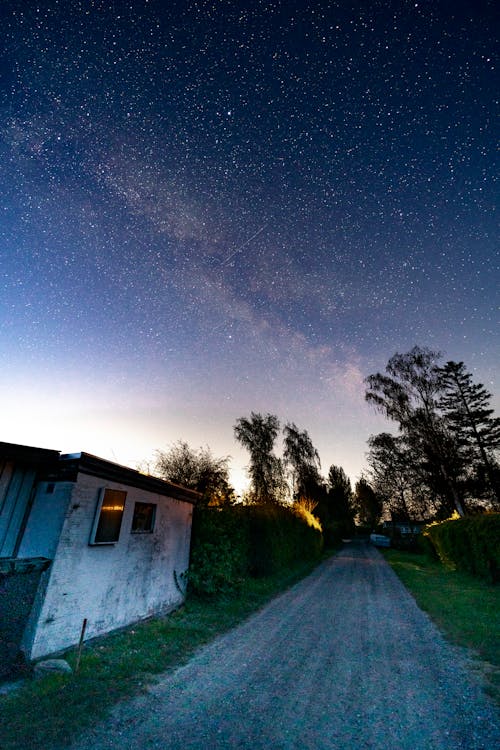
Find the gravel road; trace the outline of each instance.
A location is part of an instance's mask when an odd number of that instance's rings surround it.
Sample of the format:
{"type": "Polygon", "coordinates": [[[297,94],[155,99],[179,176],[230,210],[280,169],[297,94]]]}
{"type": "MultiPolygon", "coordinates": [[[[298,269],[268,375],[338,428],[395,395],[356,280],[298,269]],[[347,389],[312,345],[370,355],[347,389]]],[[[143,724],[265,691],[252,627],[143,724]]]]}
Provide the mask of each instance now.
{"type": "Polygon", "coordinates": [[[200,650],[187,665],[164,677],[144,695],[117,706],[110,719],[82,738],[72,750],[147,750],[155,747],[164,750],[211,750],[231,748],[278,750],[492,750],[500,746],[499,713],[482,692],[479,672],[461,651],[447,644],[426,615],[422,613],[378,551],[365,544],[351,544],[320,566],[311,575],[274,600],[239,627],[200,650]]]}

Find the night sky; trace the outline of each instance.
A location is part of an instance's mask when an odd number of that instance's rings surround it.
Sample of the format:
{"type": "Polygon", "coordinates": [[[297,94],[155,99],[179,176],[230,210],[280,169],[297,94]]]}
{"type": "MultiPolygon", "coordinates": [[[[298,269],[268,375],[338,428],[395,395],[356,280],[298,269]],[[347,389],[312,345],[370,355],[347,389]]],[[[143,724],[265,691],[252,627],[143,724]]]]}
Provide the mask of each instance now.
{"type": "Polygon", "coordinates": [[[179,439],[233,457],[234,481],[239,488],[247,456],[233,439],[234,420],[253,411],[271,412],[308,430],[326,471],[331,463],[341,464],[355,481],[364,465],[367,437],[388,427],[364,402],[364,377],[383,368],[391,355],[419,345],[440,349],[448,359],[462,360],[489,390],[499,394],[498,259],[496,118],[498,18],[494,2],[377,2],[187,2],[6,2],[1,4],[0,251],[1,440],[72,451],[85,450],[132,466],[179,439]]]}

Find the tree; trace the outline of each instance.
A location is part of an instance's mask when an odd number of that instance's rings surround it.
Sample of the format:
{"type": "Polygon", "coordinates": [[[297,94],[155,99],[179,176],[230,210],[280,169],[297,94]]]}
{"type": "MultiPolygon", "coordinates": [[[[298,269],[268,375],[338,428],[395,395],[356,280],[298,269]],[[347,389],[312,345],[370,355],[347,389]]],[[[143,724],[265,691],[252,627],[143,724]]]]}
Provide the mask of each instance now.
{"type": "Polygon", "coordinates": [[[353,497],[350,481],[342,467],[332,465],[329,470],[327,483],[318,486],[315,498],[317,504],[315,512],[320,520],[323,530],[325,545],[334,546],[343,537],[348,536],[354,531],[354,509],[352,501],[353,497]]]}
{"type": "Polygon", "coordinates": [[[369,438],[369,446],[368,461],[370,468],[370,479],[372,487],[382,500],[384,509],[394,518],[399,518],[407,520],[416,520],[428,515],[431,503],[434,511],[438,512],[438,507],[429,499],[430,492],[423,464],[416,461],[405,436],[401,435],[397,436],[387,433],[381,433],[369,438]]]}
{"type": "Polygon", "coordinates": [[[286,483],[285,482],[282,462],[273,453],[274,445],[280,426],[278,418],[274,415],[269,414],[265,415],[258,413],[251,412],[250,418],[239,418],[234,427],[235,438],[250,452],[250,462],[248,470],[251,481],[250,497],[254,503],[279,503],[284,495],[286,483]]]}
{"type": "Polygon", "coordinates": [[[157,451],[153,473],[166,480],[198,491],[203,495],[202,504],[211,505],[222,505],[234,502],[234,491],[229,482],[228,457],[215,458],[208,447],[196,449],[191,448],[186,442],[179,440],[166,451],[157,451]]]}
{"type": "Polygon", "coordinates": [[[380,521],[383,507],[382,503],[382,499],[373,489],[367,480],[362,476],[357,482],[355,486],[354,500],[354,504],[360,523],[374,529],[380,521]]]}
{"type": "Polygon", "coordinates": [[[366,380],[368,387],[365,399],[392,420],[397,422],[402,433],[406,437],[408,444],[416,455],[416,463],[427,464],[436,486],[444,496],[447,503],[456,509],[461,516],[465,514],[463,500],[460,491],[461,480],[466,468],[466,462],[455,436],[441,417],[438,410],[438,401],[441,394],[442,383],[438,365],[440,354],[427,348],[416,347],[404,354],[396,354],[390,359],[386,368],[388,375],[379,373],[369,376],[366,380]]]}
{"type": "Polygon", "coordinates": [[[313,499],[317,486],[321,483],[320,470],[320,460],[318,452],[314,447],[307,431],[300,431],[294,423],[288,423],[284,429],[284,450],[283,457],[285,465],[291,466],[292,478],[292,493],[295,500],[302,498],[313,499]]]}
{"type": "Polygon", "coordinates": [[[490,407],[491,395],[481,383],[473,383],[471,373],[468,372],[463,362],[448,361],[443,367],[438,370],[441,385],[444,392],[439,401],[439,406],[448,422],[455,431],[461,444],[470,452],[471,458],[480,463],[487,478],[495,499],[496,505],[500,505],[500,491],[498,465],[494,457],[494,452],[500,450],[500,418],[492,417],[494,411],[490,407]]]}
{"type": "Polygon", "coordinates": [[[329,505],[331,516],[333,520],[343,524],[347,527],[354,527],[354,521],[353,494],[350,480],[345,473],[344,469],[340,466],[332,465],[329,470],[328,477],[327,501],[329,505]]]}

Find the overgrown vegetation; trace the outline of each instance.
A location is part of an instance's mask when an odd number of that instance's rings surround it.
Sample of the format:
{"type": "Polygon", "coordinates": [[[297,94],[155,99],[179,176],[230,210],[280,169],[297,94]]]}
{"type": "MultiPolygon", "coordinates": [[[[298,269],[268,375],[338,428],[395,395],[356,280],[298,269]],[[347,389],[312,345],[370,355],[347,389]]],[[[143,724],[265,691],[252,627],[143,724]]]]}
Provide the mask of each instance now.
{"type": "MultiPolygon", "coordinates": [[[[39,681],[29,682],[21,689],[7,696],[0,696],[0,747],[4,750],[25,750],[30,747],[51,750],[66,748],[79,732],[91,727],[98,720],[103,718],[117,701],[139,693],[161,673],[185,663],[196,649],[216,636],[235,626],[272,597],[312,571],[317,562],[301,562],[272,576],[244,579],[237,591],[230,595],[201,599],[191,595],[182,609],[164,618],[144,622],[86,645],[83,651],[79,674],[50,676],[39,681]]],[[[76,661],[76,651],[65,656],[74,668],[76,661]]]]}
{"type": "Polygon", "coordinates": [[[441,630],[455,644],[472,649],[483,662],[482,668],[488,681],[490,694],[500,703],[500,640],[498,636],[500,629],[500,588],[490,584],[465,572],[451,570],[425,554],[418,554],[390,549],[383,552],[384,556],[413,595],[421,608],[426,611],[441,630]]]}
{"type": "Polygon", "coordinates": [[[441,562],[451,569],[458,569],[484,578],[492,583],[500,582],[500,514],[496,513],[460,519],[456,518],[432,524],[426,528],[424,534],[430,541],[441,562]]]}

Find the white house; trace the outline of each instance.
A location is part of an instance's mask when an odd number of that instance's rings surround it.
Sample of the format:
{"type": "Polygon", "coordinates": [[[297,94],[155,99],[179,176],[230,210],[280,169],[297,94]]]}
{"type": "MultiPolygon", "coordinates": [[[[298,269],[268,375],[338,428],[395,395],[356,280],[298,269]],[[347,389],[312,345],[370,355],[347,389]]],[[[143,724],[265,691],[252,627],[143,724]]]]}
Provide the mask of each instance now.
{"type": "MultiPolygon", "coordinates": [[[[20,576],[38,571],[38,578],[19,644],[27,659],[32,660],[66,649],[78,643],[84,619],[86,623],[86,639],[97,636],[155,614],[165,613],[179,606],[184,598],[183,575],[188,570],[192,511],[200,494],[85,453],[61,455],[57,452],[0,443],[0,534],[0,572],[4,573],[5,602],[13,609],[17,608],[20,576]],[[14,595],[8,591],[17,577],[14,595]]],[[[9,619],[9,611],[0,614],[9,619]]]]}

